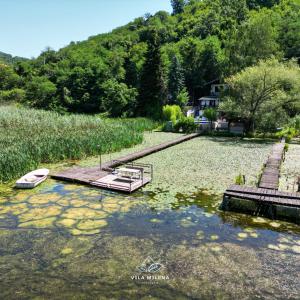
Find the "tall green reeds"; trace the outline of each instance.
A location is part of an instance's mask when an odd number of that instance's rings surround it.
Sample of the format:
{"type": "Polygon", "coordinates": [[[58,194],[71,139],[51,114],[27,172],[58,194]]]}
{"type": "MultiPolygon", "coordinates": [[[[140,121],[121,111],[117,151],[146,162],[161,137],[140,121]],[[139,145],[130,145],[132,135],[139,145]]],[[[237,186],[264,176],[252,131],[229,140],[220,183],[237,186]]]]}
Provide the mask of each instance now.
{"type": "Polygon", "coordinates": [[[54,112],[49,112],[8,106],[4,106],[0,108],[0,182],[8,181],[16,178],[33,169],[37,168],[40,163],[52,163],[67,159],[78,159],[99,154],[101,148],[102,154],[112,151],[116,151],[142,142],[143,138],[143,131],[153,129],[156,125],[151,120],[145,119],[102,119],[96,116],[76,115],[62,116],[54,112]]]}

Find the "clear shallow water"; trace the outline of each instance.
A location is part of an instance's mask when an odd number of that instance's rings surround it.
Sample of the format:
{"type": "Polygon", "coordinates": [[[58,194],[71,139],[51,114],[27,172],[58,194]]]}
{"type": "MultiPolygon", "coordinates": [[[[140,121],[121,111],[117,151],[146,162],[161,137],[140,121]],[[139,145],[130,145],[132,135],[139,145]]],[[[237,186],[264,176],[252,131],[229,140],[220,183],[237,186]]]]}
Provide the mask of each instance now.
{"type": "Polygon", "coordinates": [[[215,196],[203,190],[189,195],[179,194],[166,200],[167,205],[160,205],[168,195],[167,191],[140,192],[130,196],[117,194],[81,186],[64,184],[50,181],[35,191],[16,192],[0,197],[0,298],[9,299],[183,299],[299,299],[300,291],[300,226],[237,214],[219,211],[220,196],[215,196]],[[149,262],[148,256],[152,258],[153,262],[160,263],[161,269],[155,273],[141,273],[137,268],[149,262]]]}

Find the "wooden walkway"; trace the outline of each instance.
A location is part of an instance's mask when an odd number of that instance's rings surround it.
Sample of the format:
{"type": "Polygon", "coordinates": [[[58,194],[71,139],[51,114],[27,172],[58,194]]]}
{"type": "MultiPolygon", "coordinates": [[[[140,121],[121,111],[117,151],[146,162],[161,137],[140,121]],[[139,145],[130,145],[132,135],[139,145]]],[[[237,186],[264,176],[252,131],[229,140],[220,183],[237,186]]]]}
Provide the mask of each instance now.
{"type": "Polygon", "coordinates": [[[102,165],[102,169],[110,171],[116,167],[122,164],[130,162],[144,157],[163,150],[176,145],[187,141],[197,137],[201,134],[198,133],[194,133],[194,134],[185,135],[171,141],[166,142],[155,146],[150,147],[145,149],[128,155],[106,163],[102,165]]]}
{"type": "MultiPolygon", "coordinates": [[[[237,207],[230,202],[230,198],[254,202],[256,205],[253,214],[266,216],[275,219],[281,218],[286,219],[288,218],[299,223],[299,216],[291,216],[290,212],[284,210],[280,213],[277,207],[288,207],[292,209],[300,209],[300,193],[294,193],[278,191],[280,174],[280,167],[285,154],[284,151],[285,142],[283,140],[282,142],[274,145],[271,153],[265,165],[261,179],[257,187],[251,187],[236,185],[232,185],[225,191],[223,201],[221,207],[224,210],[239,210],[244,208],[237,207]]],[[[293,214],[297,215],[297,211],[293,214]]]]}
{"type": "Polygon", "coordinates": [[[168,148],[187,141],[197,137],[201,134],[197,133],[194,134],[184,135],[171,141],[167,142],[154,146],[145,149],[125,156],[121,157],[116,160],[102,164],[100,171],[100,166],[90,167],[74,167],[61,172],[57,174],[51,174],[51,177],[54,179],[71,182],[88,185],[96,185],[92,183],[99,181],[99,179],[103,178],[111,173],[113,169],[123,164],[125,164],[144,157],[157,152],[168,148]]]}
{"type": "Polygon", "coordinates": [[[267,161],[262,175],[259,184],[259,188],[263,188],[273,190],[278,190],[279,184],[280,172],[280,168],[284,155],[284,150],[285,144],[286,143],[283,142],[276,144],[273,147],[272,152],[267,161]]]}
{"type": "Polygon", "coordinates": [[[292,193],[276,191],[268,189],[261,188],[249,187],[237,185],[232,185],[226,190],[224,194],[224,198],[235,198],[247,200],[251,200],[260,204],[280,205],[292,207],[300,207],[300,193],[292,193]]]}

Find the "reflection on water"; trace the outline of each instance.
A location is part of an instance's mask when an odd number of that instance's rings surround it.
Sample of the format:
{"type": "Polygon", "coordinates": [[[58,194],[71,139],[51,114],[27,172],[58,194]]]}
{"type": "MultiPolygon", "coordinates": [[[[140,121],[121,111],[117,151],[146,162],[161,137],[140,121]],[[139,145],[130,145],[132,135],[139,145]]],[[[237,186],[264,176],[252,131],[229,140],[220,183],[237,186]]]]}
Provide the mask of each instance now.
{"type": "Polygon", "coordinates": [[[275,298],[296,299],[300,292],[299,280],[300,258],[300,227],[289,223],[279,222],[251,216],[219,211],[220,197],[204,191],[188,195],[178,194],[163,201],[168,195],[167,191],[159,191],[155,194],[140,192],[131,196],[117,194],[75,185],[60,184],[51,181],[36,191],[23,191],[7,194],[0,199],[0,294],[7,299],[30,299],[35,298],[68,299],[72,298],[115,299],[179,299],[202,298],[214,299],[275,298]],[[137,268],[149,257],[163,266],[155,279],[143,280],[137,268]]]}

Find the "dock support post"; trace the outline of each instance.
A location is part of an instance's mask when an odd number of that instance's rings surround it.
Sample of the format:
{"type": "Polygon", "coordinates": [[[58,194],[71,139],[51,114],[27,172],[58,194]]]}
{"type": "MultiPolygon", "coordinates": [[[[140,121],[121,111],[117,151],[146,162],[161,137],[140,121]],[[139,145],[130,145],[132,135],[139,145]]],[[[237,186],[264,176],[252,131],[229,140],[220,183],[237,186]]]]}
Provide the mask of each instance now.
{"type": "Polygon", "coordinates": [[[228,206],[230,198],[229,196],[228,198],[228,196],[224,194],[222,204],[221,202],[221,206],[220,208],[225,211],[229,210],[228,209],[228,206]]]}

